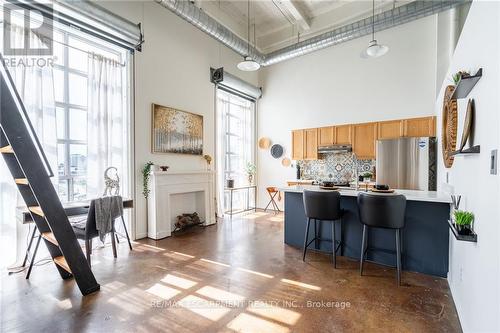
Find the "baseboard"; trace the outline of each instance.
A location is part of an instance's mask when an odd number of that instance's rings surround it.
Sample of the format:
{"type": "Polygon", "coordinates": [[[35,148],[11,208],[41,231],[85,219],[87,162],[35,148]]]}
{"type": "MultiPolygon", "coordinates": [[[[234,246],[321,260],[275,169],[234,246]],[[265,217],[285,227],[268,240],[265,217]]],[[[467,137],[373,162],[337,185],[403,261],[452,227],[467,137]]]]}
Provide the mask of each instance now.
{"type": "Polygon", "coordinates": [[[138,240],[142,239],[147,238],[148,235],[147,232],[145,233],[136,233],[136,238],[133,240],[138,240]]]}

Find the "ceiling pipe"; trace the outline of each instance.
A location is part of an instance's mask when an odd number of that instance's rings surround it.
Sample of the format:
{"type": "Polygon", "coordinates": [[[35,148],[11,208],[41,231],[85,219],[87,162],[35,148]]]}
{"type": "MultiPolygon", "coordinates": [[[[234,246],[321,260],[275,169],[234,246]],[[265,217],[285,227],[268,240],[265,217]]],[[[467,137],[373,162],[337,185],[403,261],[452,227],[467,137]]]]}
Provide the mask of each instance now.
{"type": "MultiPolygon", "coordinates": [[[[227,28],[190,2],[186,0],[155,0],[155,1],[225,45],[242,56],[250,56],[263,66],[267,66],[323,49],[335,45],[371,34],[372,30],[372,16],[367,18],[354,22],[302,41],[293,45],[265,54],[261,53],[254,47],[248,49],[247,42],[239,37],[227,28]]],[[[471,2],[471,0],[418,0],[383,12],[374,16],[373,18],[375,33],[453,8],[462,4],[471,2]]]]}
{"type": "Polygon", "coordinates": [[[264,61],[264,55],[251,45],[249,46],[247,41],[239,37],[223,25],[211,17],[191,2],[186,0],[154,0],[159,4],[168,9],[180,17],[217,40],[243,57],[249,56],[261,65],[264,61]]]}

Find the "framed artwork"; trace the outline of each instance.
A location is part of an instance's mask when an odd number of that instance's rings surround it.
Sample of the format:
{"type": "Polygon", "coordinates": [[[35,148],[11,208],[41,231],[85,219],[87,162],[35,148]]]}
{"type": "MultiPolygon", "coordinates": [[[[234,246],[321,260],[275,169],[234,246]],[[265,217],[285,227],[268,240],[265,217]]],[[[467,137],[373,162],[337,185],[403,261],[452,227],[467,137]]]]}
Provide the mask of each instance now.
{"type": "Polygon", "coordinates": [[[199,155],[203,155],[203,116],[180,110],[155,104],[152,104],[152,153],[173,153],[199,155]]]}

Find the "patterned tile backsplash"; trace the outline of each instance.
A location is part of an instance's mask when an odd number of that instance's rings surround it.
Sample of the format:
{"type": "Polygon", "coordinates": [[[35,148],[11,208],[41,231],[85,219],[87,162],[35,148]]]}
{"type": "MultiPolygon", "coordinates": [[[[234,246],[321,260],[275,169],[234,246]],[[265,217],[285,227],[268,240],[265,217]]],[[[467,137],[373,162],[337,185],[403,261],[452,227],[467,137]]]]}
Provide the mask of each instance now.
{"type": "MultiPolygon", "coordinates": [[[[318,180],[329,180],[340,183],[343,182],[349,182],[354,180],[354,171],[353,167],[354,163],[354,157],[352,153],[337,153],[333,154],[326,154],[321,157],[323,159],[307,161],[300,161],[300,165],[303,176],[303,178],[318,180]]],[[[357,160],[357,164],[358,174],[360,175],[365,172],[373,172],[375,167],[375,160],[357,160]]]]}

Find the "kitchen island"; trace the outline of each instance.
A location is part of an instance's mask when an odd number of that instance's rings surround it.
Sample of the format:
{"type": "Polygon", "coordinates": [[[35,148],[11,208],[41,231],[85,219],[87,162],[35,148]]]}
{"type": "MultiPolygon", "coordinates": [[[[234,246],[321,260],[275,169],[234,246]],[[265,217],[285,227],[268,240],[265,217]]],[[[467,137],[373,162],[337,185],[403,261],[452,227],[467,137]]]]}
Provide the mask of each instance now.
{"type": "MultiPolygon", "coordinates": [[[[448,195],[442,193],[430,191],[396,190],[396,194],[403,194],[407,199],[405,227],[402,231],[402,269],[447,278],[449,253],[449,234],[447,221],[449,217],[450,199],[448,195]]],[[[319,186],[291,186],[279,189],[285,193],[285,201],[284,240],[286,244],[297,247],[303,247],[306,221],[302,196],[304,189],[322,191],[319,186]]],[[[342,248],[342,255],[359,260],[361,247],[362,225],[359,220],[357,201],[358,191],[350,188],[340,189],[341,199],[341,206],[345,211],[342,220],[342,232],[344,244],[342,248]]],[[[393,230],[370,228],[368,236],[368,247],[372,250],[367,253],[368,260],[385,265],[394,266],[396,261],[395,256],[391,251],[395,251],[395,234],[393,230]]],[[[330,223],[320,223],[318,231],[321,238],[330,239],[331,235],[330,223]]],[[[331,242],[321,242],[316,250],[331,253],[331,242]]],[[[312,226],[309,235],[310,239],[314,238],[312,226]]],[[[337,240],[341,236],[337,230],[337,240]]],[[[309,248],[314,250],[314,242],[309,248]]]]}

